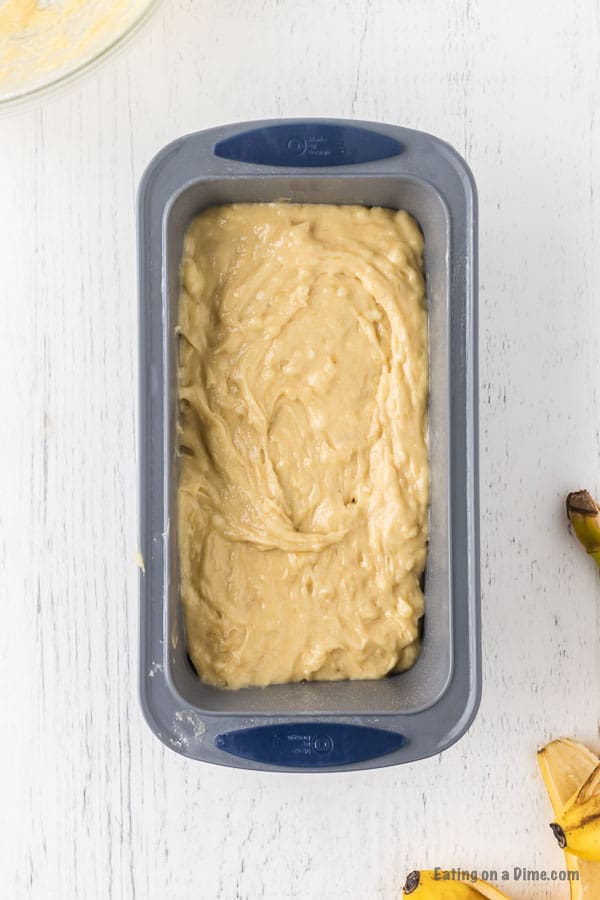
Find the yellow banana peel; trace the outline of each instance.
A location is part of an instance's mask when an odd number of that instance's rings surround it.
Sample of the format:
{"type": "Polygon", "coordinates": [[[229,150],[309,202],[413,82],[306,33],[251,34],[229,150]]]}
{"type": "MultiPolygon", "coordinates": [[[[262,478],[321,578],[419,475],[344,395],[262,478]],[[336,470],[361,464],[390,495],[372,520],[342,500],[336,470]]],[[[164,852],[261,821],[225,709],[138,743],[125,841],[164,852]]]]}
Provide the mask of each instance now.
{"type": "Polygon", "coordinates": [[[509,896],[487,882],[477,879],[473,881],[450,881],[441,879],[438,872],[431,870],[415,870],[408,875],[403,890],[403,896],[410,896],[412,900],[480,900],[484,898],[488,900],[505,900],[509,896]]]}
{"type": "Polygon", "coordinates": [[[588,778],[566,803],[562,811],[557,815],[556,820],[550,825],[560,846],[581,858],[594,861],[600,861],[600,763],[590,774],[588,778]]]}
{"type": "MultiPolygon", "coordinates": [[[[546,745],[537,755],[538,764],[556,817],[559,818],[573,797],[579,794],[597,768],[600,761],[597,756],[585,746],[569,739],[561,738],[546,745]]],[[[598,900],[600,896],[600,863],[586,860],[573,855],[565,846],[565,868],[578,876],[569,880],[570,894],[571,900],[598,900]]]]}
{"type": "Polygon", "coordinates": [[[537,760],[555,815],[559,815],[568,801],[581,787],[587,780],[600,761],[596,754],[583,745],[568,738],[560,738],[549,743],[537,752],[537,760]]]}
{"type": "MultiPolygon", "coordinates": [[[[561,844],[564,848],[566,869],[573,873],[569,882],[571,900],[600,900],[600,863],[594,860],[600,860],[600,759],[587,747],[570,739],[561,738],[548,744],[537,753],[537,761],[557,820],[551,826],[556,835],[565,837],[561,844]]],[[[493,885],[480,879],[468,880],[442,879],[439,870],[415,870],[408,875],[402,894],[414,900],[500,900],[508,900],[508,895],[493,885]]]]}

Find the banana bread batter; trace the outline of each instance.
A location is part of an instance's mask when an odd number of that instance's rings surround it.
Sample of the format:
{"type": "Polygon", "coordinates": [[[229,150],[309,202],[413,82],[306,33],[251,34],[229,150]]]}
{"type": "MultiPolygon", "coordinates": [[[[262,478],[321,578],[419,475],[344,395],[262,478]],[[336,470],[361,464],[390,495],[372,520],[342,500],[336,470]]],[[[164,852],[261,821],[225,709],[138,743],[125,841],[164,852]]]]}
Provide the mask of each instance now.
{"type": "Polygon", "coordinates": [[[0,0],[0,97],[13,91],[27,91],[60,77],[75,69],[113,43],[132,25],[149,4],[149,0],[0,0]]]}
{"type": "Polygon", "coordinates": [[[190,657],[203,681],[228,688],[316,679],[372,679],[410,667],[418,654],[418,621],[424,605],[420,581],[426,557],[429,474],[426,434],[428,379],[427,325],[422,264],[423,236],[407,212],[354,206],[279,204],[237,204],[211,208],[194,220],[185,236],[179,316],[179,449],[178,532],[181,588],[190,657]]]}

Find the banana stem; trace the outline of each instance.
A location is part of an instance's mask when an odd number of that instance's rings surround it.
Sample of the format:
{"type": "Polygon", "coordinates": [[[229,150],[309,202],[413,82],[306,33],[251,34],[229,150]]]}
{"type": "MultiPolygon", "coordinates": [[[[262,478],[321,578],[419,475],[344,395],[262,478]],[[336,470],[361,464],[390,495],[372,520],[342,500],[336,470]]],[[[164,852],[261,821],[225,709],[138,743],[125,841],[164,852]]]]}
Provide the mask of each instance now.
{"type": "Polygon", "coordinates": [[[588,554],[592,556],[596,563],[600,568],[600,507],[586,489],[569,493],[566,499],[566,506],[568,518],[577,537],[588,554]]]}

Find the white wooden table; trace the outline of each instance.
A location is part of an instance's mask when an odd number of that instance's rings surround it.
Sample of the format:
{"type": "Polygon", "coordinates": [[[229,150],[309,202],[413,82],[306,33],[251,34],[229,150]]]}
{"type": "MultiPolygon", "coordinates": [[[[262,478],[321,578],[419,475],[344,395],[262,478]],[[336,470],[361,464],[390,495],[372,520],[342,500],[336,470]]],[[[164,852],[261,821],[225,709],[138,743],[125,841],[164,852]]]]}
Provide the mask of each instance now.
{"type": "MultiPolygon", "coordinates": [[[[564,527],[563,496],[580,485],[600,493],[598,372],[600,351],[600,16],[593,0],[576,3],[356,0],[171,0],[130,48],[100,71],[52,100],[0,119],[0,594],[1,598],[0,897],[11,900],[211,900],[218,898],[389,900],[399,897],[406,872],[417,867],[562,869],[562,858],[547,827],[551,813],[535,765],[537,745],[564,732],[598,747],[599,665],[598,575],[564,527]],[[484,693],[479,717],[466,737],[440,757],[400,768],[348,775],[259,775],[192,763],[161,746],[141,718],[137,695],[135,190],[144,166],[160,147],[182,133],[233,120],[286,115],[353,116],[402,124],[439,134],[466,156],[479,183],[481,235],[481,454],[484,693]]],[[[566,898],[566,886],[513,882],[503,886],[516,898],[566,898]]]]}

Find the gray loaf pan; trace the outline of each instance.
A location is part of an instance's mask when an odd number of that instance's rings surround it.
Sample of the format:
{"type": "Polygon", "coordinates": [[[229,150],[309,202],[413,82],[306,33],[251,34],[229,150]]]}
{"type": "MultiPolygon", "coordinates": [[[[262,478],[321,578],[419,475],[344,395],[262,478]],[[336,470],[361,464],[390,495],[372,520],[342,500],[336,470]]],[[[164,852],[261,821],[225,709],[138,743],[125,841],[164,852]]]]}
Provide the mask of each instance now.
{"type": "Polygon", "coordinates": [[[141,616],[141,703],[149,726],[166,745],[190,758],[247,769],[286,771],[338,771],[379,767],[426,758],[447,748],[467,730],[477,711],[481,687],[480,636],[477,408],[476,199],[474,181],[464,161],[451,147],[428,134],[390,125],[354,121],[305,119],[252,122],[216,128],[185,136],[164,148],[149,164],[139,189],[140,465],[140,546],[145,568],[140,574],[141,616]],[[184,234],[192,218],[215,204],[277,200],[379,206],[408,210],[424,230],[430,353],[429,451],[431,472],[430,541],[424,583],[426,601],[421,655],[411,670],[376,681],[311,682],[227,691],[202,683],[189,661],[178,586],[176,492],[178,473],[175,443],[177,325],[180,264],[184,234]]]}

